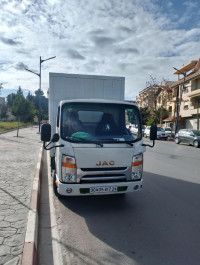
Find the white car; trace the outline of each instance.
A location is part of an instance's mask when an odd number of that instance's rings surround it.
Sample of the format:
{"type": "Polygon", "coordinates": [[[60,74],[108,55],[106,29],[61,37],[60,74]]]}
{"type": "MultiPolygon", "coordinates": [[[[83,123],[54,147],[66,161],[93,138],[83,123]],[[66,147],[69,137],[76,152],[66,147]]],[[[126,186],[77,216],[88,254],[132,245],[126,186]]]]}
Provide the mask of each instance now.
{"type": "Polygon", "coordinates": [[[138,133],[138,129],[134,124],[130,124],[125,127],[129,130],[131,130],[129,131],[133,134],[137,134],[138,133]]]}
{"type": "MultiPolygon", "coordinates": [[[[168,139],[168,135],[164,130],[162,127],[157,127],[157,139],[162,139],[166,140],[168,139]]],[[[150,137],[150,130],[151,126],[147,126],[144,132],[144,137],[150,137]]]]}
{"type": "Polygon", "coordinates": [[[165,127],[163,128],[164,130],[168,135],[170,138],[172,135],[173,139],[175,135],[175,131],[173,131],[170,127],[165,127]]]}
{"type": "Polygon", "coordinates": [[[145,138],[150,137],[150,130],[151,126],[147,126],[144,131],[144,137],[147,137],[145,138]]]}
{"type": "Polygon", "coordinates": [[[162,139],[167,140],[169,136],[168,135],[162,127],[157,127],[157,139],[162,139]]]}

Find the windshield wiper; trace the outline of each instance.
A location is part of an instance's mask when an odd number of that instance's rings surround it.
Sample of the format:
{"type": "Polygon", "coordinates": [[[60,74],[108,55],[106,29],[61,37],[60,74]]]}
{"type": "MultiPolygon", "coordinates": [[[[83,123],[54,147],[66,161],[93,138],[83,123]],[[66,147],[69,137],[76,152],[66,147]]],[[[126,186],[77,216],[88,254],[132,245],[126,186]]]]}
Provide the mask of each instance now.
{"type": "Polygon", "coordinates": [[[100,140],[107,141],[111,141],[117,143],[126,143],[130,145],[131,146],[133,146],[133,140],[130,141],[124,140],[123,141],[117,138],[104,138],[106,139],[102,139],[100,140]]]}
{"type": "Polygon", "coordinates": [[[88,139],[83,138],[75,136],[71,136],[73,137],[67,137],[68,139],[73,140],[73,138],[77,139],[78,140],[82,140],[89,143],[93,143],[102,147],[103,147],[103,144],[99,142],[90,140],[88,139]]]}

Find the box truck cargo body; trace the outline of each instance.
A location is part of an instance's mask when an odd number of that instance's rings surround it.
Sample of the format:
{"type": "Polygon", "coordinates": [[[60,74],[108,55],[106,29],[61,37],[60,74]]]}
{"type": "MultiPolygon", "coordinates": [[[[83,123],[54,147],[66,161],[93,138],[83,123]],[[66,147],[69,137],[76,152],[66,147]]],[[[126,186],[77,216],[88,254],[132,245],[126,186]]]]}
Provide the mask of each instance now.
{"type": "Polygon", "coordinates": [[[142,128],[140,115],[138,107],[134,104],[130,103],[124,101],[125,77],[96,76],[50,73],[49,100],[49,117],[50,125],[43,127],[42,125],[41,137],[44,142],[53,139],[49,146],[52,152],[50,152],[54,191],[57,196],[63,195],[70,196],[110,194],[117,194],[142,190],[143,154],[146,148],[142,143],[142,128]],[[129,129],[128,124],[134,124],[136,129],[133,135],[129,129]],[[49,127],[51,131],[50,136],[49,127]],[[44,136],[45,133],[48,137],[44,136]]]}

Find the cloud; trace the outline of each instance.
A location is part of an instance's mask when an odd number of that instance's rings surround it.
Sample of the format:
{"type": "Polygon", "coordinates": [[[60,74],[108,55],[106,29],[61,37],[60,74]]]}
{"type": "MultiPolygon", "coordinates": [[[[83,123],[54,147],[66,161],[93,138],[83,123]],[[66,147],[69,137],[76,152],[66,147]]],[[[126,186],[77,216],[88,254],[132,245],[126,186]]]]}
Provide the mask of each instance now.
{"type": "Polygon", "coordinates": [[[16,46],[22,43],[18,41],[16,41],[12,39],[1,37],[0,39],[2,43],[12,46],[16,46]]]}
{"type": "Polygon", "coordinates": [[[85,57],[83,56],[77,51],[73,49],[69,49],[67,52],[68,56],[73,59],[84,60],[85,60],[85,57]]]}
{"type": "Polygon", "coordinates": [[[128,0],[124,1],[118,0],[104,0],[98,1],[44,0],[4,1],[0,11],[0,57],[3,62],[0,66],[3,71],[2,81],[7,82],[6,86],[11,89],[19,85],[34,91],[38,88],[38,78],[32,74],[19,71],[28,66],[31,69],[39,69],[39,56],[43,59],[56,56],[55,60],[44,62],[42,66],[42,88],[46,91],[49,85],[48,76],[49,72],[64,72],[81,74],[112,75],[124,76],[126,80],[126,97],[134,98],[145,86],[150,74],[160,80],[165,76],[173,81],[173,66],[177,67],[189,61],[198,59],[200,52],[199,40],[200,42],[199,1],[175,1],[141,0],[128,0]]]}
{"type": "Polygon", "coordinates": [[[116,48],[115,50],[116,54],[139,54],[139,50],[135,48],[116,48]]]}
{"type": "Polygon", "coordinates": [[[28,66],[25,64],[21,62],[19,62],[13,66],[16,70],[23,70],[24,71],[26,67],[28,70],[28,66]]]}
{"type": "Polygon", "coordinates": [[[116,41],[115,39],[110,37],[104,36],[94,36],[91,38],[93,42],[94,42],[96,46],[105,48],[107,46],[113,45],[116,41]]]}

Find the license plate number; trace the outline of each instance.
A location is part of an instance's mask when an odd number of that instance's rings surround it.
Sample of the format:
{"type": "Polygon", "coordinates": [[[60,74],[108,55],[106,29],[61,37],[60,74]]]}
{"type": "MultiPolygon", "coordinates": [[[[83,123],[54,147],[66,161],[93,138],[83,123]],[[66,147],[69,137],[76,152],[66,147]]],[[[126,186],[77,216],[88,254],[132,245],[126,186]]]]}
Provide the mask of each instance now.
{"type": "Polygon", "coordinates": [[[91,188],[90,189],[90,193],[104,193],[113,192],[117,192],[117,190],[118,192],[117,187],[93,187],[91,188]]]}

